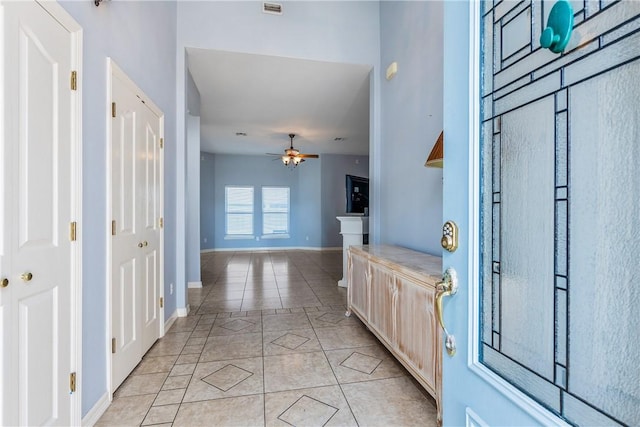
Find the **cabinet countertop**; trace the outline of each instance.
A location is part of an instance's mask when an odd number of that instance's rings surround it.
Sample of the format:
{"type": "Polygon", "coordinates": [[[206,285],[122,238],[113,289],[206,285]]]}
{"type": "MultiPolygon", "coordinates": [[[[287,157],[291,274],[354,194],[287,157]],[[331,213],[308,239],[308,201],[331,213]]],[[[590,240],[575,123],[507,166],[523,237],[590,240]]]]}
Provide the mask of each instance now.
{"type": "Polygon", "coordinates": [[[391,268],[412,276],[421,275],[426,277],[427,281],[434,283],[441,280],[442,274],[442,258],[398,246],[386,245],[365,245],[361,246],[350,246],[351,250],[355,253],[360,253],[374,259],[378,262],[391,268]]]}

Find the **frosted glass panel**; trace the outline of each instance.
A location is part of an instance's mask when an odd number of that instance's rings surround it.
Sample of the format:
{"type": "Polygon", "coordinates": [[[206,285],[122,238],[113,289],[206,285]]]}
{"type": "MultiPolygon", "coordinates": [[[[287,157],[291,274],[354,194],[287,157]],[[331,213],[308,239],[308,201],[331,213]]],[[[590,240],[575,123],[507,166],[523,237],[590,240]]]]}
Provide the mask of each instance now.
{"type": "Polygon", "coordinates": [[[570,133],[572,140],[570,155],[571,172],[570,179],[571,196],[570,203],[570,284],[569,288],[570,316],[569,391],[602,409],[606,413],[627,424],[636,425],[640,422],[640,317],[637,310],[640,305],[640,208],[640,175],[638,171],[640,160],[640,111],[637,107],[640,91],[638,80],[640,73],[640,60],[631,63],[575,86],[569,90],[570,133]]]}
{"type": "Polygon", "coordinates": [[[501,207],[501,314],[501,334],[502,352],[533,370],[542,376],[552,380],[554,373],[554,210],[555,189],[554,152],[555,105],[554,96],[550,96],[502,116],[501,162],[502,176],[501,207]]]}
{"type": "Polygon", "coordinates": [[[502,27],[502,58],[503,60],[514,54],[525,47],[529,46],[531,42],[531,27],[530,23],[531,19],[531,9],[527,8],[502,27]]]}
{"type": "Polygon", "coordinates": [[[498,372],[509,378],[512,383],[519,386],[535,396],[546,406],[558,411],[560,406],[560,391],[557,387],[541,378],[522,366],[515,364],[510,360],[501,354],[484,345],[484,362],[498,372]]]}
{"type": "Polygon", "coordinates": [[[640,425],[640,197],[640,83],[640,1],[573,1],[576,24],[569,46],[561,56],[539,47],[539,38],[554,0],[529,2],[499,2],[482,17],[483,36],[493,38],[483,45],[482,67],[484,88],[480,122],[494,125],[482,133],[481,237],[482,347],[480,362],[573,425],[640,425]],[[526,47],[527,37],[534,41],[532,51],[526,47]]]}

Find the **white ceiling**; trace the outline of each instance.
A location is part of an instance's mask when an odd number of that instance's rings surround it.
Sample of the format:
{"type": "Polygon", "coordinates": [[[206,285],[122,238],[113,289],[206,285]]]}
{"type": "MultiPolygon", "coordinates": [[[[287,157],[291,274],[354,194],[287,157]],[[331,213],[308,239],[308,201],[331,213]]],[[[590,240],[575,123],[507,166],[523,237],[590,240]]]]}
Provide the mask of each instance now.
{"type": "Polygon", "coordinates": [[[327,153],[369,155],[369,78],[370,66],[316,61],[192,48],[187,48],[187,64],[201,97],[201,151],[216,153],[249,154],[282,153],[289,145],[288,133],[295,133],[294,147],[305,153],[327,153]],[[245,132],[248,136],[235,136],[236,132],[245,132]],[[337,137],[347,138],[343,141],[333,141],[337,137]]]}

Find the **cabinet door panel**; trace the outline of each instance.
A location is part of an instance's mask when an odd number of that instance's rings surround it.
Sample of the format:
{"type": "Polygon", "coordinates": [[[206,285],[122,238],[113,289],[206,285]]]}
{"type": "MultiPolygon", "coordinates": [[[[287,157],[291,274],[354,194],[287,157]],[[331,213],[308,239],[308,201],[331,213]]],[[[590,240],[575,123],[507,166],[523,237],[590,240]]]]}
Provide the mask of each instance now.
{"type": "Polygon", "coordinates": [[[434,307],[435,288],[423,287],[397,276],[396,283],[398,288],[396,321],[397,325],[397,338],[396,342],[397,350],[415,369],[435,391],[437,361],[439,357],[440,347],[439,331],[436,326],[434,307]]]}
{"type": "Polygon", "coordinates": [[[370,271],[371,276],[370,285],[370,297],[369,316],[368,320],[371,325],[381,336],[385,337],[390,344],[395,342],[394,326],[393,317],[394,319],[395,301],[394,295],[396,290],[393,272],[388,269],[375,264],[370,264],[370,271]]]}
{"type": "Polygon", "coordinates": [[[354,254],[350,252],[349,258],[351,265],[350,272],[351,276],[349,282],[349,302],[350,306],[362,315],[367,316],[368,281],[368,259],[354,254]]]}

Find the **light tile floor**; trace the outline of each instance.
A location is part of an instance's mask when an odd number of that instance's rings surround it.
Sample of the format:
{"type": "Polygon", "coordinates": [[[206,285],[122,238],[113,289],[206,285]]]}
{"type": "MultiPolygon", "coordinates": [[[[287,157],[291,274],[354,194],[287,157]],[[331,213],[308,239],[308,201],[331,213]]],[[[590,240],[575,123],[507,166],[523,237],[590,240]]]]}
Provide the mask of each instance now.
{"type": "Polygon", "coordinates": [[[338,251],[279,251],[275,252],[216,252],[202,255],[202,289],[189,289],[190,315],[177,320],[164,337],[156,342],[136,368],[115,393],[114,400],[97,425],[236,426],[436,426],[435,402],[411,377],[355,316],[345,317],[346,292],[335,285],[342,274],[342,254],[338,251]]]}

